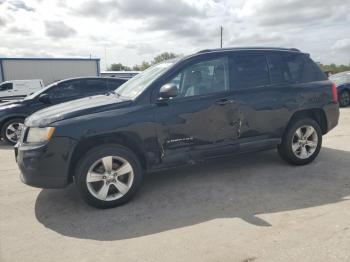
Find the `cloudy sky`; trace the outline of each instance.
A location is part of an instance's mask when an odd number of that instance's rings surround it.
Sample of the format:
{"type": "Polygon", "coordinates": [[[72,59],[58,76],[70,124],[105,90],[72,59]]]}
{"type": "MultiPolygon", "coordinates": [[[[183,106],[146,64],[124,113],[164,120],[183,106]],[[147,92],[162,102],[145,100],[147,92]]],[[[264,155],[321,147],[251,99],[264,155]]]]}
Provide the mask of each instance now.
{"type": "Polygon", "coordinates": [[[224,46],[269,46],[294,47],[310,53],[313,59],[325,63],[350,63],[350,2],[345,0],[193,0],[88,0],[0,0],[0,57],[86,57],[91,56],[101,58],[102,69],[108,64],[119,62],[130,66],[152,58],[161,52],[168,51],[186,55],[202,49],[220,47],[220,26],[224,26],[224,46]]]}

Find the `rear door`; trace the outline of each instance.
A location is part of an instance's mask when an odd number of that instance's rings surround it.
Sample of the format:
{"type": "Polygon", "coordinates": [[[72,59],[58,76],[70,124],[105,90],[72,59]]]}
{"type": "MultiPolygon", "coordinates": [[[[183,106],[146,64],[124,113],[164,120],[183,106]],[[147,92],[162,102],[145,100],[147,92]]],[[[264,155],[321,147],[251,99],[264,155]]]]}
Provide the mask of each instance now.
{"type": "Polygon", "coordinates": [[[286,74],[284,66],[278,54],[261,51],[247,51],[235,53],[231,56],[231,75],[232,85],[235,91],[234,97],[239,104],[240,120],[239,139],[240,143],[266,140],[278,138],[285,125],[288,113],[288,87],[289,83],[285,81],[286,74]]]}

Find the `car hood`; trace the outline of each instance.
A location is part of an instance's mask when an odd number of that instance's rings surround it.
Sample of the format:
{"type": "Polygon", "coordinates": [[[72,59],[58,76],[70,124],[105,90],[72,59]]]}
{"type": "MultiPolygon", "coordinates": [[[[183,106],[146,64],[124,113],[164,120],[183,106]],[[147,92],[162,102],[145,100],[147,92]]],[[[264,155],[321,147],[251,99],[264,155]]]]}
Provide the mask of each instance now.
{"type": "Polygon", "coordinates": [[[131,103],[131,100],[127,100],[119,98],[115,95],[99,95],[71,101],[63,103],[46,108],[36,112],[27,118],[24,125],[31,126],[36,126],[43,127],[55,122],[83,115],[91,114],[115,109],[127,106],[131,103]]]}
{"type": "Polygon", "coordinates": [[[0,110],[11,109],[9,108],[17,107],[23,105],[23,100],[14,100],[12,101],[4,102],[0,103],[0,110]]]}

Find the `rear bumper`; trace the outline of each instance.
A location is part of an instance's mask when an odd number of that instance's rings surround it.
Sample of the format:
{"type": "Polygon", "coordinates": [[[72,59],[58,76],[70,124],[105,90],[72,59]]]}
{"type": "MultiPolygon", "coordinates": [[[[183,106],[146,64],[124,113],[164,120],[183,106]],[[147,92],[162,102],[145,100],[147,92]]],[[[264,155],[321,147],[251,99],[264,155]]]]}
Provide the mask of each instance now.
{"type": "Polygon", "coordinates": [[[34,187],[45,188],[61,188],[66,186],[69,182],[69,174],[70,156],[72,151],[73,145],[72,141],[66,138],[53,138],[49,143],[42,145],[27,145],[19,143],[15,146],[15,154],[17,163],[21,172],[20,177],[23,183],[34,187]]]}
{"type": "Polygon", "coordinates": [[[326,115],[327,123],[327,133],[336,126],[337,126],[339,119],[340,112],[339,109],[339,104],[337,103],[330,103],[323,108],[326,115]]]}

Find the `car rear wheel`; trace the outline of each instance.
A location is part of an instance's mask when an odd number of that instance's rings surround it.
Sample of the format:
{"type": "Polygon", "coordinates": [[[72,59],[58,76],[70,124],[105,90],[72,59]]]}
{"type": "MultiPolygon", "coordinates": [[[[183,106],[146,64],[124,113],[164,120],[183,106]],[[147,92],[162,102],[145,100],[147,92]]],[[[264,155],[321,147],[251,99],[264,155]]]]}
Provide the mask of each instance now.
{"type": "Polygon", "coordinates": [[[282,142],[278,147],[278,151],[281,157],[286,161],[292,164],[297,165],[302,165],[307,164],[313,161],[317,156],[321,148],[322,142],[322,133],[320,128],[317,122],[311,119],[305,118],[307,119],[298,119],[293,122],[288,129],[283,137],[282,142]]]}
{"type": "Polygon", "coordinates": [[[118,206],[127,202],[135,194],[141,183],[143,175],[140,162],[135,154],[125,147],[117,145],[106,145],[90,150],[79,162],[75,176],[75,181],[78,191],[85,202],[97,208],[109,208],[118,206]]]}
{"type": "Polygon", "coordinates": [[[339,104],[341,107],[345,107],[349,105],[350,103],[350,92],[346,90],[345,90],[341,92],[339,96],[339,104]]]}
{"type": "Polygon", "coordinates": [[[23,126],[24,120],[21,118],[15,118],[6,122],[3,126],[1,132],[1,136],[6,142],[14,145],[15,144],[16,144],[20,137],[23,126]]]}

